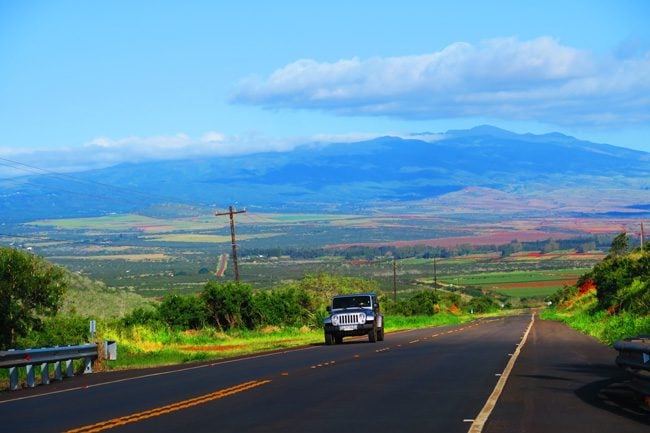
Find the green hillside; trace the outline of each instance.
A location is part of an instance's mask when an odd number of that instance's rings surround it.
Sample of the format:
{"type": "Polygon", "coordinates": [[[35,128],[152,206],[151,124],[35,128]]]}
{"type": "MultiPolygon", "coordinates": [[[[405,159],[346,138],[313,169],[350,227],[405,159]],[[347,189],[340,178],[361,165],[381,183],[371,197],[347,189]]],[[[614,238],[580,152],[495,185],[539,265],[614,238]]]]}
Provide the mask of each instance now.
{"type": "Polygon", "coordinates": [[[627,238],[622,234],[617,238],[623,242],[618,245],[615,240],[608,256],[595,266],[593,270],[583,275],[575,285],[566,287],[555,294],[551,299],[553,307],[545,312],[541,317],[551,319],[560,320],[579,330],[610,344],[617,340],[642,334],[650,334],[650,246],[646,244],[642,251],[641,247],[627,253],[627,238]]]}

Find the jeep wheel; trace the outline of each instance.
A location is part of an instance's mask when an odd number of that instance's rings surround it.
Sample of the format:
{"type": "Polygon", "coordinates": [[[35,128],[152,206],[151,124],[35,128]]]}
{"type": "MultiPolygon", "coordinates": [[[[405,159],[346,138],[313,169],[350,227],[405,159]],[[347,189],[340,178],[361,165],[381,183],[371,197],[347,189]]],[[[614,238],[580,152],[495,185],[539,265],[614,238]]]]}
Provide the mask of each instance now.
{"type": "Polygon", "coordinates": [[[330,333],[325,333],[325,343],[326,345],[330,345],[334,344],[334,338],[332,334],[330,333]]]}
{"type": "Polygon", "coordinates": [[[368,336],[369,342],[374,343],[377,341],[377,331],[374,327],[373,329],[369,331],[368,336]]]}
{"type": "Polygon", "coordinates": [[[382,328],[380,328],[377,333],[377,340],[380,341],[384,341],[384,329],[382,328]]]}

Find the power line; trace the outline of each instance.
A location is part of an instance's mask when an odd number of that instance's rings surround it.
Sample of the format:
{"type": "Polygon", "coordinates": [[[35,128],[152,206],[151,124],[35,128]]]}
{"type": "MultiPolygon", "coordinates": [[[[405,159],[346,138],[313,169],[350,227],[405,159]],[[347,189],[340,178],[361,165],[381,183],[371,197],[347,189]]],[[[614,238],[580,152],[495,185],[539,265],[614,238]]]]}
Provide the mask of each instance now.
{"type": "MultiPolygon", "coordinates": [[[[136,189],[124,187],[86,179],[81,179],[77,177],[13,160],[0,157],[0,165],[2,165],[37,175],[44,175],[81,184],[101,187],[124,194],[133,195],[138,195],[142,197],[163,200],[170,203],[183,204],[191,204],[196,205],[196,203],[181,202],[174,198],[167,196],[145,192],[136,189]]],[[[37,184],[39,187],[43,187],[51,190],[97,198],[105,200],[117,201],[118,199],[114,197],[98,194],[78,192],[68,190],[50,185],[37,184]]],[[[126,201],[135,204],[141,203],[128,195],[126,199],[122,198],[119,201],[126,201]]],[[[3,178],[2,180],[12,180],[9,178],[3,178]]],[[[13,181],[14,185],[18,185],[17,181],[13,181]]],[[[36,184],[30,182],[31,186],[36,184]]]]}

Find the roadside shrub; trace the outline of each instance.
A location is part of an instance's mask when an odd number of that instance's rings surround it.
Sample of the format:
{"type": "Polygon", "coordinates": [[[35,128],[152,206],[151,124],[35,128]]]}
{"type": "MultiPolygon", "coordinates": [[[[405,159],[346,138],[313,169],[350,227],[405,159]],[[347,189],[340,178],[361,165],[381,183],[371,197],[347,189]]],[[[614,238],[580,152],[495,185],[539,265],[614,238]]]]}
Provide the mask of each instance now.
{"type": "Polygon", "coordinates": [[[627,256],[621,257],[615,256],[606,258],[606,259],[594,266],[591,276],[597,287],[597,297],[602,308],[608,308],[612,306],[614,298],[618,289],[630,285],[633,279],[633,274],[632,270],[633,264],[632,260],[627,256]]]}
{"type": "Polygon", "coordinates": [[[316,303],[309,294],[304,289],[293,287],[281,289],[265,292],[259,292],[253,296],[254,309],[258,326],[275,325],[297,326],[310,325],[317,307],[316,303]]]}
{"type": "Polygon", "coordinates": [[[500,309],[496,301],[492,298],[488,296],[483,296],[472,298],[467,304],[467,309],[472,309],[474,313],[478,313],[480,314],[495,311],[500,309]]]}
{"type": "Polygon", "coordinates": [[[252,329],[256,323],[256,317],[251,286],[246,284],[239,284],[231,282],[224,283],[208,282],[200,296],[207,310],[207,318],[208,322],[221,330],[225,330],[233,328],[245,328],[252,329]]]}
{"type": "Polygon", "coordinates": [[[140,307],[135,309],[123,317],[120,322],[123,326],[146,325],[154,326],[152,325],[162,324],[160,314],[157,308],[144,308],[140,307]]]}
{"type": "Polygon", "coordinates": [[[158,307],[158,313],[161,320],[172,328],[177,329],[200,329],[205,324],[207,316],[206,307],[201,298],[194,296],[184,296],[173,294],[164,297],[161,303],[158,307]]]}
{"type": "Polygon", "coordinates": [[[378,288],[377,283],[373,281],[354,277],[336,276],[325,273],[319,273],[315,274],[309,274],[299,281],[297,287],[311,294],[318,305],[328,305],[332,297],[336,295],[348,293],[362,293],[377,292],[378,288]]]}
{"type": "MultiPolygon", "coordinates": [[[[551,303],[551,305],[561,305],[567,301],[575,297],[578,292],[578,287],[575,285],[564,285],[564,287],[548,297],[548,299],[551,303]]],[[[580,283],[580,279],[577,284],[579,287],[580,283]]]]}
{"type": "Polygon", "coordinates": [[[614,303],[620,310],[640,314],[645,314],[647,315],[650,310],[650,283],[647,281],[642,281],[636,278],[630,285],[619,290],[614,297],[614,303]]]}
{"type": "Polygon", "coordinates": [[[440,297],[436,292],[425,290],[423,290],[416,293],[408,299],[400,300],[396,302],[386,302],[386,312],[390,314],[394,314],[406,316],[427,315],[433,315],[440,311],[438,305],[440,302],[440,297]]]}
{"type": "Polygon", "coordinates": [[[78,316],[70,316],[58,315],[58,316],[46,318],[35,328],[25,336],[18,339],[16,343],[16,347],[26,348],[45,347],[49,347],[59,345],[74,345],[89,342],[89,318],[78,316]]]}

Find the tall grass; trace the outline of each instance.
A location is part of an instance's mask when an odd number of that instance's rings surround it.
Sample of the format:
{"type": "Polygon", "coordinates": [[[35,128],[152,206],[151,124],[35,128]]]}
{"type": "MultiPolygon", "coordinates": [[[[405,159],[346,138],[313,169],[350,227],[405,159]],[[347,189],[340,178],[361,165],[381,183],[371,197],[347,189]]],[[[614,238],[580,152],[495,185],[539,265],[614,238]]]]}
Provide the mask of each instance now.
{"type": "MultiPolygon", "coordinates": [[[[142,325],[131,326],[127,328],[116,325],[109,325],[99,331],[100,340],[113,340],[118,342],[118,360],[110,362],[108,368],[113,369],[136,368],[185,363],[190,362],[216,360],[262,352],[323,343],[323,329],[271,326],[257,330],[235,329],[223,331],[207,327],[200,330],[184,331],[176,331],[167,327],[142,325]]],[[[471,320],[474,316],[439,313],[432,316],[413,316],[409,317],[393,315],[387,316],[385,322],[385,330],[389,332],[399,330],[458,324],[471,320]]]]}
{"type": "Polygon", "coordinates": [[[618,340],[633,336],[644,334],[650,334],[650,315],[642,316],[638,314],[624,311],[616,314],[611,314],[604,310],[599,310],[595,292],[593,291],[576,299],[570,307],[563,309],[548,309],[541,314],[541,318],[561,321],[575,329],[592,336],[607,344],[611,344],[618,340]]]}

